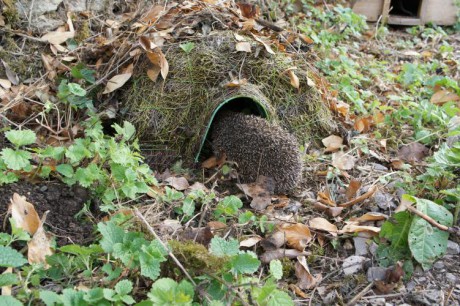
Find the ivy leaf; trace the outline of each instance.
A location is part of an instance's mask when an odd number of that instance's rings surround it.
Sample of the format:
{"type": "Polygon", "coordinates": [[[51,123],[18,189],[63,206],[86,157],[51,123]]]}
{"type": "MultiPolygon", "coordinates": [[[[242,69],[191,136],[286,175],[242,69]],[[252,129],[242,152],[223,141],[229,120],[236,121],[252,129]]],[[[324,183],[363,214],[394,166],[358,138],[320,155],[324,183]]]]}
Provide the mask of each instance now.
{"type": "Polygon", "coordinates": [[[79,84],[75,83],[69,83],[68,86],[69,92],[77,96],[82,97],[86,95],[86,90],[82,88],[79,84]]]}
{"type": "Polygon", "coordinates": [[[36,139],[36,133],[30,130],[12,130],[5,133],[6,138],[17,147],[28,145],[35,143],[36,139]]]}
{"type": "Polygon", "coordinates": [[[220,257],[227,256],[233,256],[238,254],[239,250],[239,245],[238,240],[234,239],[229,239],[231,240],[227,241],[223,238],[217,236],[211,239],[210,248],[210,252],[215,255],[220,257]]]}
{"type": "Polygon", "coordinates": [[[0,246],[0,267],[19,267],[27,263],[27,261],[21,253],[20,253],[8,246],[0,246]]]}
{"type": "Polygon", "coordinates": [[[30,166],[30,163],[31,155],[29,152],[22,150],[14,150],[10,148],[6,148],[1,151],[1,155],[7,167],[13,170],[19,170],[24,169],[30,166]]]}
{"type": "Polygon", "coordinates": [[[260,265],[260,261],[256,258],[255,254],[253,254],[248,252],[246,253],[241,253],[236,256],[230,261],[232,269],[233,274],[251,274],[257,271],[260,265]]]}
{"type": "Polygon", "coordinates": [[[71,69],[71,73],[73,77],[79,79],[83,79],[87,81],[88,83],[93,84],[95,83],[95,76],[94,78],[95,71],[87,68],[82,64],[79,64],[71,69]]]}

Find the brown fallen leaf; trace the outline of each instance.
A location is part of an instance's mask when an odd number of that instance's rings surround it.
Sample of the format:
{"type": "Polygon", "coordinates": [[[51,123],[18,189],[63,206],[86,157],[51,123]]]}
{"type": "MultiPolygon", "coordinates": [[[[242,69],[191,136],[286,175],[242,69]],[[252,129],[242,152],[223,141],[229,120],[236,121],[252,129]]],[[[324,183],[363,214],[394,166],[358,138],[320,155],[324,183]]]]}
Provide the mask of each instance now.
{"type": "Polygon", "coordinates": [[[49,43],[55,45],[59,45],[65,42],[69,39],[75,37],[75,32],[65,32],[53,31],[55,32],[50,32],[46,34],[41,37],[41,40],[49,43]]]}
{"type": "Polygon", "coordinates": [[[375,221],[384,220],[388,219],[388,216],[382,213],[373,212],[369,212],[359,217],[350,218],[350,221],[358,222],[358,223],[371,221],[375,221]]]}
{"type": "Polygon", "coordinates": [[[206,169],[209,169],[222,166],[225,162],[226,160],[226,154],[224,153],[219,157],[218,157],[214,155],[204,161],[201,166],[206,169]]]}
{"type": "Polygon", "coordinates": [[[342,152],[336,152],[332,154],[332,165],[337,168],[341,170],[352,170],[355,164],[355,159],[352,155],[342,152]]]}
{"type": "Polygon", "coordinates": [[[428,155],[429,151],[427,147],[422,144],[415,142],[401,147],[399,150],[397,154],[400,159],[407,162],[412,162],[412,163],[421,161],[428,155]]]}
{"type": "Polygon", "coordinates": [[[354,197],[361,186],[361,182],[357,180],[353,179],[354,180],[351,180],[348,187],[346,191],[346,196],[347,200],[351,200],[354,197]]]}
{"type": "Polygon", "coordinates": [[[219,230],[224,229],[228,227],[227,224],[224,223],[219,221],[211,221],[207,223],[207,226],[210,227],[211,230],[216,231],[214,230],[219,230]]]}
{"type": "Polygon", "coordinates": [[[257,17],[259,15],[259,11],[260,11],[257,5],[249,3],[239,2],[238,1],[237,6],[240,8],[241,14],[243,17],[248,18],[248,19],[257,17]]]}
{"type": "Polygon", "coordinates": [[[430,100],[430,102],[437,105],[441,105],[445,103],[450,102],[460,101],[460,96],[448,90],[440,90],[433,94],[433,95],[430,100]]]}
{"type": "Polygon", "coordinates": [[[19,78],[17,74],[9,67],[8,63],[7,63],[3,60],[1,60],[2,63],[4,67],[5,71],[5,73],[8,79],[12,84],[17,85],[19,84],[19,78]]]}
{"type": "Polygon", "coordinates": [[[315,218],[314,218],[309,221],[309,226],[313,229],[325,231],[330,233],[331,235],[336,236],[338,231],[337,227],[333,224],[331,223],[327,220],[323,218],[319,217],[315,218]]]}
{"type": "Polygon", "coordinates": [[[326,213],[327,215],[331,217],[335,217],[339,216],[342,212],[344,208],[342,207],[331,207],[323,204],[319,202],[314,202],[313,205],[315,208],[326,213]]]}
{"type": "Polygon", "coordinates": [[[334,152],[339,150],[343,144],[343,139],[340,137],[335,135],[331,135],[321,140],[323,144],[326,147],[325,152],[334,152]]]}
{"type": "Polygon", "coordinates": [[[31,235],[35,234],[35,233],[40,225],[40,219],[35,209],[33,204],[26,201],[26,197],[20,195],[16,193],[14,193],[11,199],[11,203],[9,207],[12,217],[15,222],[17,227],[21,228],[27,232],[31,235]]]}
{"type": "Polygon", "coordinates": [[[180,237],[184,240],[188,240],[196,242],[201,244],[205,246],[208,246],[211,240],[214,236],[214,235],[211,230],[207,225],[206,227],[198,228],[188,228],[183,231],[180,237]]]}
{"type": "Polygon", "coordinates": [[[113,76],[107,83],[106,87],[103,93],[104,94],[110,93],[120,88],[121,87],[131,78],[132,74],[133,73],[123,73],[125,74],[121,74],[113,76]]]}
{"type": "Polygon", "coordinates": [[[305,256],[300,256],[296,258],[298,259],[298,260],[295,265],[295,274],[298,279],[298,283],[297,284],[299,288],[308,290],[313,288],[322,280],[322,276],[321,274],[317,274],[313,276],[310,272],[308,266],[305,256]]]}
{"type": "Polygon", "coordinates": [[[261,43],[265,48],[267,52],[274,55],[275,53],[267,43],[266,43],[260,38],[255,35],[251,32],[250,33],[254,38],[257,42],[261,43]]]}
{"type": "MultiPolygon", "coordinates": [[[[3,296],[11,296],[12,294],[12,285],[7,285],[9,286],[4,286],[0,287],[2,297],[3,296]]],[[[13,268],[11,267],[9,267],[4,270],[2,274],[14,273],[13,272],[13,268]]]]}
{"type": "Polygon", "coordinates": [[[354,125],[354,129],[360,133],[367,133],[370,129],[372,125],[373,121],[371,115],[370,117],[358,118],[355,121],[354,125]]]}
{"type": "Polygon", "coordinates": [[[288,286],[295,294],[295,295],[300,297],[304,299],[306,299],[310,296],[309,295],[305,293],[297,286],[293,284],[291,284],[288,286]]]}
{"type": "Polygon", "coordinates": [[[233,80],[225,84],[224,83],[224,87],[231,88],[237,88],[241,86],[246,85],[248,81],[244,77],[244,79],[237,80],[233,80]]]}
{"type": "Polygon", "coordinates": [[[262,237],[258,236],[254,236],[241,241],[240,240],[240,244],[239,242],[240,247],[247,247],[247,248],[251,247],[255,245],[262,240],[262,237]]]}
{"type": "Polygon", "coordinates": [[[304,224],[299,223],[295,224],[282,224],[279,228],[279,232],[283,233],[288,246],[292,247],[300,251],[304,251],[307,246],[312,240],[312,235],[308,226],[304,224]]]}
{"type": "Polygon", "coordinates": [[[371,234],[375,236],[376,234],[380,233],[380,228],[373,226],[366,226],[358,225],[358,224],[354,222],[349,222],[351,223],[346,224],[342,229],[337,232],[340,234],[349,233],[353,233],[366,232],[371,234]]]}
{"type": "Polygon", "coordinates": [[[268,177],[263,176],[259,176],[255,183],[245,184],[237,184],[238,187],[248,196],[252,198],[250,206],[257,210],[264,210],[267,206],[271,204],[271,195],[273,194],[275,187],[273,179],[268,177]]]}
{"type": "Polygon", "coordinates": [[[320,192],[318,192],[317,197],[317,199],[320,203],[325,204],[331,206],[336,206],[335,200],[334,202],[331,198],[331,196],[329,190],[325,189],[327,190],[320,192]]]}
{"type": "Polygon", "coordinates": [[[290,70],[287,72],[290,80],[290,83],[294,88],[299,89],[300,85],[299,79],[296,74],[295,74],[293,70],[290,70]]]}
{"type": "Polygon", "coordinates": [[[286,238],[284,232],[280,231],[276,231],[273,233],[268,237],[261,240],[260,244],[264,250],[269,251],[278,249],[284,245],[286,241],[286,238]]]}
{"type": "Polygon", "coordinates": [[[28,243],[28,261],[30,264],[37,263],[43,263],[45,268],[49,268],[49,264],[46,261],[46,256],[51,256],[54,252],[51,246],[51,240],[52,236],[46,232],[43,226],[46,220],[47,214],[50,212],[48,211],[43,215],[38,228],[32,238],[28,243]]]}
{"type": "Polygon", "coordinates": [[[165,180],[165,181],[168,185],[179,191],[187,190],[186,189],[190,186],[186,178],[184,177],[170,177],[165,180]]]}
{"type": "Polygon", "coordinates": [[[308,252],[302,252],[295,249],[276,249],[278,250],[273,250],[265,252],[266,253],[261,254],[260,259],[263,263],[271,263],[269,262],[276,259],[289,258],[296,258],[299,256],[308,256],[312,253],[308,252]]]}

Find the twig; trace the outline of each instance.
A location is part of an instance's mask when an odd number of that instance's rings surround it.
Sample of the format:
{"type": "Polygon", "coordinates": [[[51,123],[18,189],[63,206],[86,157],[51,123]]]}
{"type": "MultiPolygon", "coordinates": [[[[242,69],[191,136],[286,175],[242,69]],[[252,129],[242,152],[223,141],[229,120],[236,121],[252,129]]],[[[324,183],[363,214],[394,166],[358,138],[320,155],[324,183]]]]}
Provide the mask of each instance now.
{"type": "Polygon", "coordinates": [[[429,216],[421,212],[414,207],[409,205],[406,205],[407,210],[408,210],[413,213],[420,217],[435,227],[443,231],[445,231],[455,235],[460,236],[460,228],[456,227],[449,227],[441,224],[437,222],[429,216]]]}
{"type": "Polygon", "coordinates": [[[374,282],[372,282],[370,283],[354,297],[345,305],[347,306],[351,306],[357,303],[373,286],[374,284],[374,282]]]}
{"type": "Polygon", "coordinates": [[[377,189],[377,187],[375,186],[371,186],[368,191],[362,195],[352,200],[339,205],[339,207],[349,207],[366,199],[370,197],[374,194],[377,189]]]}
{"type": "Polygon", "coordinates": [[[149,223],[147,221],[143,215],[141,214],[137,208],[134,209],[134,214],[142,221],[149,231],[159,242],[163,247],[167,250],[168,254],[182,271],[194,286],[196,287],[197,285],[189,274],[183,266],[176,257],[169,249],[156,233],[149,223]]]}

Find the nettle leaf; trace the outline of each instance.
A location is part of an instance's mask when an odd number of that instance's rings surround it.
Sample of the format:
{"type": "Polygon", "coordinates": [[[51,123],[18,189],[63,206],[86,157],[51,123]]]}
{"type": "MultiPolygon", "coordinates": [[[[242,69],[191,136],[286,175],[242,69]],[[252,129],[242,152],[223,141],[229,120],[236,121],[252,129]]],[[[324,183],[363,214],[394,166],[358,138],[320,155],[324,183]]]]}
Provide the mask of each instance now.
{"type": "Polygon", "coordinates": [[[86,90],[81,87],[82,86],[76,83],[69,83],[68,86],[69,91],[74,95],[81,97],[85,96],[86,94],[86,90]]]}
{"type": "Polygon", "coordinates": [[[84,296],[85,292],[81,291],[75,291],[77,290],[67,288],[62,291],[62,296],[61,298],[64,305],[83,305],[87,304],[84,301],[84,296]]]}
{"type": "Polygon", "coordinates": [[[278,280],[279,280],[282,278],[283,274],[283,268],[282,264],[280,260],[272,260],[270,263],[270,272],[273,277],[278,280]]]}
{"type": "Polygon", "coordinates": [[[176,305],[185,306],[192,305],[194,295],[193,288],[188,282],[184,280],[179,284],[172,279],[168,278],[163,278],[158,280],[152,285],[152,289],[148,294],[148,296],[154,305],[176,305]]]}
{"type": "Polygon", "coordinates": [[[8,246],[0,246],[0,267],[19,267],[27,263],[27,261],[21,253],[20,253],[8,246]]]}
{"type": "Polygon", "coordinates": [[[234,257],[230,262],[233,274],[251,274],[257,271],[261,263],[257,258],[255,254],[248,252],[244,253],[241,253],[234,257]]]}
{"type": "Polygon", "coordinates": [[[121,280],[121,281],[117,283],[115,287],[115,291],[120,295],[127,295],[132,291],[133,287],[133,285],[131,281],[127,280],[121,280]]]}
{"type": "Polygon", "coordinates": [[[5,306],[21,306],[23,305],[20,301],[13,297],[12,296],[0,295],[0,305],[5,306]]]}
{"type": "Polygon", "coordinates": [[[30,130],[12,130],[5,133],[5,137],[12,143],[17,147],[28,145],[35,143],[36,139],[36,133],[30,130]]]}
{"type": "Polygon", "coordinates": [[[122,243],[125,234],[124,230],[113,222],[111,221],[105,223],[100,222],[97,226],[99,231],[103,236],[99,243],[105,252],[109,253],[113,252],[113,245],[117,243],[122,243]]]}
{"type": "Polygon", "coordinates": [[[1,155],[5,163],[9,169],[15,170],[19,170],[24,169],[30,166],[30,163],[31,155],[29,152],[22,150],[14,150],[10,148],[6,148],[1,151],[1,155]]]}
{"type": "Polygon", "coordinates": [[[66,177],[72,177],[74,174],[74,170],[72,166],[68,164],[61,164],[56,167],[56,171],[66,177]]]}
{"type": "Polygon", "coordinates": [[[270,296],[266,305],[269,306],[291,306],[295,305],[288,293],[279,290],[275,290],[270,296]]]}
{"type": "Polygon", "coordinates": [[[62,304],[62,300],[60,295],[52,291],[45,290],[41,290],[39,294],[40,299],[48,306],[52,306],[62,304]]]}
{"type": "MultiPolygon", "coordinates": [[[[436,259],[442,256],[445,252],[447,248],[447,244],[449,233],[434,227],[425,220],[415,215],[409,233],[409,247],[415,259],[421,264],[423,269],[425,270],[429,269],[436,259]]],[[[446,226],[452,226],[453,220],[452,214],[444,207],[428,200],[405,196],[409,199],[417,204],[417,210],[429,216],[439,223],[446,226]]]]}
{"type": "Polygon", "coordinates": [[[103,289],[101,288],[93,288],[91,289],[85,293],[84,298],[85,301],[91,304],[95,304],[95,303],[104,299],[103,289]]]}
{"type": "Polygon", "coordinates": [[[88,143],[88,142],[83,139],[79,138],[80,139],[76,139],[73,145],[69,146],[66,152],[66,157],[70,159],[71,163],[77,163],[81,161],[83,159],[92,157],[92,153],[87,149],[88,143]]]}
{"type": "Polygon", "coordinates": [[[124,121],[123,123],[123,127],[122,127],[117,124],[112,125],[112,126],[116,131],[118,135],[123,136],[123,139],[127,141],[131,139],[134,135],[136,131],[134,125],[127,121],[124,121]]]}
{"type": "Polygon", "coordinates": [[[0,274],[0,287],[9,286],[20,283],[19,282],[19,280],[16,274],[10,273],[3,273],[5,274],[0,274]]]}
{"type": "Polygon", "coordinates": [[[226,197],[218,203],[218,204],[215,211],[215,215],[216,217],[220,217],[223,215],[232,216],[237,214],[239,210],[243,205],[242,201],[237,197],[233,195],[226,197]]]}
{"type": "Polygon", "coordinates": [[[20,179],[18,177],[15,173],[11,172],[7,172],[9,173],[1,173],[0,178],[0,185],[5,184],[9,184],[15,182],[16,182],[20,179]]]}
{"type": "Polygon", "coordinates": [[[238,254],[239,250],[239,245],[238,240],[234,239],[229,239],[231,240],[227,241],[223,238],[217,236],[211,239],[210,248],[210,252],[215,255],[220,257],[227,256],[233,256],[238,254]]]}
{"type": "Polygon", "coordinates": [[[164,248],[158,241],[154,240],[148,246],[144,245],[142,247],[142,252],[140,252],[139,257],[140,262],[141,266],[141,274],[153,280],[157,279],[160,273],[160,263],[166,261],[167,250],[164,249],[164,248]]]}

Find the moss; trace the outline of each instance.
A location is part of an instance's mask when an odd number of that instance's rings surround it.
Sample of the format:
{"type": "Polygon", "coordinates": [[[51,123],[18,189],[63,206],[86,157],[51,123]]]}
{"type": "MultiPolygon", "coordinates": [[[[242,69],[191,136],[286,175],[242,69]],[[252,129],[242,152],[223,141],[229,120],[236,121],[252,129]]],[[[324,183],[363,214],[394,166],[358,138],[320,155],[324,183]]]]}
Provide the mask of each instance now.
{"type": "Polygon", "coordinates": [[[324,256],[325,253],[325,249],[319,245],[313,244],[312,244],[309,249],[311,253],[312,254],[308,256],[307,261],[310,264],[314,263],[317,260],[318,256],[324,256]]]}
{"type": "MultiPolygon", "coordinates": [[[[201,275],[204,273],[215,273],[221,270],[228,261],[224,258],[215,256],[209,253],[206,247],[192,241],[182,241],[172,240],[168,242],[172,252],[191,275],[201,275]]],[[[174,269],[175,263],[171,261],[166,265],[171,265],[174,269]]]]}
{"type": "Polygon", "coordinates": [[[3,8],[2,15],[4,16],[6,23],[7,24],[11,25],[13,27],[19,20],[19,14],[16,8],[15,2],[17,2],[14,0],[3,0],[4,7],[3,8]]]}
{"type": "Polygon", "coordinates": [[[84,21],[83,21],[77,29],[76,31],[75,40],[79,43],[80,43],[91,37],[91,30],[89,26],[89,22],[86,20],[84,21]]]}
{"type": "MultiPolygon", "coordinates": [[[[188,55],[183,51],[178,43],[164,46],[163,51],[169,64],[169,73],[165,81],[160,78],[154,83],[145,75],[150,64],[147,60],[140,61],[135,68],[135,73],[131,86],[126,89],[121,100],[125,102],[123,111],[126,119],[134,123],[143,142],[149,143],[152,150],[169,151],[187,163],[191,161],[199,149],[209,122],[216,108],[227,99],[240,95],[248,97],[266,107],[269,113],[270,120],[280,123],[283,127],[296,136],[300,143],[311,141],[311,137],[320,137],[329,133],[335,128],[335,124],[319,90],[307,85],[313,67],[304,57],[288,56],[284,54],[269,55],[261,51],[256,57],[254,53],[235,52],[235,39],[232,31],[224,32],[216,31],[211,35],[193,40],[194,48],[188,55]],[[296,74],[300,81],[300,92],[293,87],[284,72],[296,65],[296,74]],[[230,88],[224,85],[235,79],[246,79],[248,84],[244,86],[230,88]]],[[[249,36],[246,41],[251,42],[253,50],[262,47],[249,36]]]]}
{"type": "Polygon", "coordinates": [[[283,257],[281,260],[282,265],[283,269],[283,278],[286,279],[294,276],[295,272],[295,266],[294,262],[290,259],[286,257],[283,257]]]}

